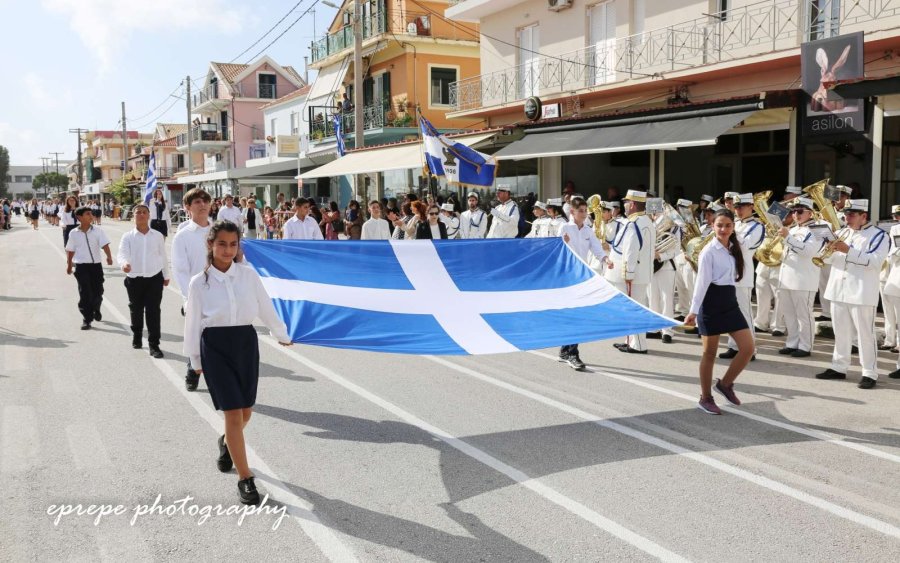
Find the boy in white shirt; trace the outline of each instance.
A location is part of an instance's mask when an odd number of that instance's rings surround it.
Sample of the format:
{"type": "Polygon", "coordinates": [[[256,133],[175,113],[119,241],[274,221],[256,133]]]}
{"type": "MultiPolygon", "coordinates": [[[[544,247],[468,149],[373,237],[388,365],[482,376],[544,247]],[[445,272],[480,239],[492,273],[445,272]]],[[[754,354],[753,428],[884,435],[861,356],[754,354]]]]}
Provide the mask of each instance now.
{"type": "Polygon", "coordinates": [[[89,207],[80,207],[74,212],[79,221],[79,227],[72,232],[66,245],[67,261],[67,274],[72,276],[73,272],[78,283],[79,299],[78,307],[83,317],[82,330],[90,330],[92,321],[102,321],[100,309],[102,303],[104,278],[101,258],[101,249],[106,255],[107,265],[112,265],[112,256],[109,246],[110,242],[104,231],[99,227],[92,226],[93,216],[89,207]]]}

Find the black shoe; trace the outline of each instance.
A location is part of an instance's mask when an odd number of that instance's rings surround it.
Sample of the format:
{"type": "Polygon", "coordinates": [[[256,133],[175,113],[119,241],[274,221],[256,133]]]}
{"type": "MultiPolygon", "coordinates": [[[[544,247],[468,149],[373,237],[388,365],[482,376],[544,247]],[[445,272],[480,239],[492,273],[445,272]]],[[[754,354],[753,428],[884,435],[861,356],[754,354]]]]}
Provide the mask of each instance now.
{"type": "Polygon", "coordinates": [[[158,346],[153,345],[149,345],[149,354],[154,358],[160,359],[164,357],[164,355],[158,346]]]}
{"type": "Polygon", "coordinates": [[[142,342],[138,341],[133,341],[132,344],[133,349],[141,349],[142,347],[142,342]]]}
{"type": "Polygon", "coordinates": [[[855,345],[851,347],[851,354],[856,355],[860,354],[859,353],[859,350],[857,346],[855,346],[855,345]]]}
{"type": "Polygon", "coordinates": [[[823,372],[816,374],[815,377],[816,379],[829,380],[841,380],[846,379],[846,374],[838,372],[830,368],[828,368],[823,372]]]}
{"type": "Polygon", "coordinates": [[[186,389],[189,391],[194,391],[197,389],[199,381],[199,375],[195,370],[189,369],[186,374],[185,381],[186,389]]]}
{"type": "Polygon", "coordinates": [[[559,354],[557,361],[561,363],[567,363],[569,356],[564,354],[559,354]]]}
{"type": "Polygon", "coordinates": [[[900,379],[900,369],[898,369],[888,374],[888,377],[894,379],[900,379]]]}
{"type": "Polygon", "coordinates": [[[878,346],[878,350],[883,351],[888,351],[893,349],[893,346],[889,344],[883,344],[878,346]]]}
{"type": "Polygon", "coordinates": [[[671,335],[665,334],[662,338],[662,342],[667,344],[671,344],[673,340],[671,335]]]}
{"type": "Polygon", "coordinates": [[[660,339],[662,338],[662,334],[658,332],[649,332],[644,334],[647,339],[660,339]]]}
{"type": "Polygon", "coordinates": [[[863,376],[858,385],[858,388],[863,389],[873,389],[876,385],[876,380],[872,378],[863,376]]]}
{"type": "Polygon", "coordinates": [[[798,349],[791,353],[791,357],[798,358],[807,357],[811,356],[811,352],[798,349]]]}
{"type": "Polygon", "coordinates": [[[777,337],[781,337],[785,336],[785,333],[783,331],[779,330],[776,329],[771,332],[771,335],[777,337]]]}
{"type": "Polygon", "coordinates": [[[752,361],[750,362],[756,361],[757,357],[756,358],[756,354],[753,354],[751,357],[750,361],[752,361]]]}
{"type": "Polygon", "coordinates": [[[769,333],[769,330],[758,327],[754,325],[754,328],[755,332],[762,333],[769,333]]]}
{"type": "Polygon", "coordinates": [[[815,318],[814,320],[818,322],[827,321],[831,321],[831,318],[825,315],[820,315],[816,317],[815,318]]]}
{"type": "Polygon", "coordinates": [[[227,473],[233,468],[233,462],[227,447],[224,441],[225,437],[223,434],[218,440],[219,456],[217,459],[217,466],[220,472],[227,473]]]}
{"type": "Polygon", "coordinates": [[[574,369],[578,371],[584,370],[586,366],[580,359],[578,355],[570,355],[567,359],[567,363],[574,369]]]}
{"type": "Polygon", "coordinates": [[[900,353],[900,348],[896,347],[893,347],[889,350],[893,353],[900,353]]]}
{"type": "Polygon", "coordinates": [[[629,346],[625,343],[615,343],[613,346],[617,349],[621,351],[629,346]]]}
{"type": "Polygon", "coordinates": [[[255,485],[254,477],[249,477],[249,478],[241,480],[238,483],[239,494],[242,504],[249,505],[258,505],[260,502],[260,497],[255,485]]]}
{"type": "Polygon", "coordinates": [[[675,317],[675,320],[682,322],[685,320],[685,315],[679,315],[675,317]]]}
{"type": "Polygon", "coordinates": [[[788,347],[784,347],[778,351],[779,354],[784,355],[790,355],[797,351],[799,349],[788,347]]]}
{"type": "Polygon", "coordinates": [[[735,357],[738,353],[738,351],[734,349],[729,348],[724,352],[721,353],[717,356],[721,359],[731,359],[735,357]]]}
{"type": "Polygon", "coordinates": [[[93,315],[93,319],[96,321],[102,321],[102,315],[100,311],[98,310],[96,311],[95,311],[93,315]]]}
{"type": "Polygon", "coordinates": [[[638,350],[630,346],[626,345],[622,347],[618,347],[619,351],[624,353],[639,354],[648,354],[647,350],[638,350]]]}
{"type": "Polygon", "coordinates": [[[91,323],[88,321],[83,321],[82,325],[81,326],[81,330],[89,330],[91,327],[91,323]]]}

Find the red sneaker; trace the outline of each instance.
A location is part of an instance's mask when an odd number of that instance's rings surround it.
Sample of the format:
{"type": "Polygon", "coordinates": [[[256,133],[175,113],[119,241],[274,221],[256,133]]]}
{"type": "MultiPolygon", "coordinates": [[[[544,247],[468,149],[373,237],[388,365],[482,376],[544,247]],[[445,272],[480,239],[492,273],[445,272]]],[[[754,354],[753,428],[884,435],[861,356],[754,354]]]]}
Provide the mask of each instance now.
{"type": "Polygon", "coordinates": [[[717,379],[713,389],[721,395],[731,404],[735,406],[741,406],[741,401],[737,397],[733,389],[733,385],[727,387],[721,383],[721,379],[717,379]]]}
{"type": "Polygon", "coordinates": [[[716,404],[714,398],[710,396],[711,397],[705,398],[701,398],[698,404],[698,408],[708,414],[715,415],[720,415],[723,413],[720,409],[716,404]]]}

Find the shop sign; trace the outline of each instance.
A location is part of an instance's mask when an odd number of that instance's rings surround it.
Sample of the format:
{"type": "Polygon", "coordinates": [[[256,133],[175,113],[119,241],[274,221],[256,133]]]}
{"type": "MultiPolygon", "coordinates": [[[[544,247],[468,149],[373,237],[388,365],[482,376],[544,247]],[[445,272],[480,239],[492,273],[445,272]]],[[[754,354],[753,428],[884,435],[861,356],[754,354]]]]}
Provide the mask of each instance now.
{"type": "Polygon", "coordinates": [[[278,135],[276,138],[276,151],[278,157],[296,157],[299,153],[299,137],[288,135],[278,135]]]}
{"type": "Polygon", "coordinates": [[[801,62],[802,88],[807,94],[805,116],[803,122],[803,133],[808,136],[829,135],[865,131],[864,99],[844,99],[833,91],[830,87],[834,82],[864,77],[863,48],[863,32],[849,34],[801,44],[801,62]]]}
{"type": "Polygon", "coordinates": [[[558,103],[543,105],[541,112],[541,118],[544,119],[558,118],[561,115],[560,104],[558,103]]]}
{"type": "Polygon", "coordinates": [[[538,120],[542,115],[542,104],[539,98],[535,96],[533,96],[526,99],[524,103],[524,114],[526,118],[532,121],[538,120]]]}

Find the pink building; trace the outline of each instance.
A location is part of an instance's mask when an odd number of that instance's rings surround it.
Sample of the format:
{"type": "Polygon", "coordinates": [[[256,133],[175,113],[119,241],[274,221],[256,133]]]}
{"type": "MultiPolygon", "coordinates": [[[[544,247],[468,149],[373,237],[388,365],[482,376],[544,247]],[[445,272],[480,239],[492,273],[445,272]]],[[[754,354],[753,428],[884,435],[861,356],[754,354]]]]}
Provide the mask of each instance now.
{"type": "Polygon", "coordinates": [[[192,95],[192,123],[190,128],[176,136],[176,149],[187,157],[189,142],[192,153],[188,168],[196,171],[199,167],[203,172],[181,178],[182,182],[199,185],[215,194],[230,193],[234,186],[229,171],[244,167],[248,159],[265,156],[266,152],[262,106],[305,86],[303,78],[290,66],[283,67],[266,55],[250,65],[212,62],[202,85],[192,95]],[[202,162],[194,162],[198,152],[203,154],[202,162]]]}

